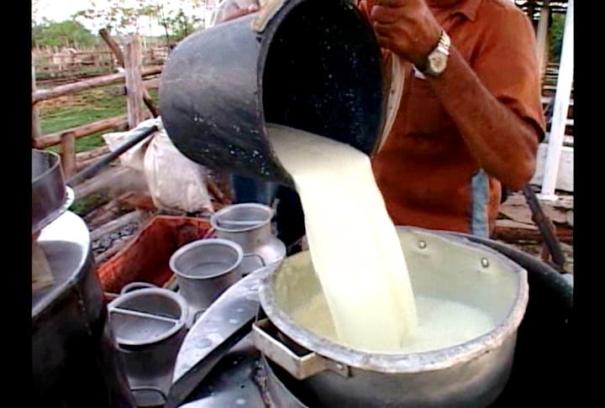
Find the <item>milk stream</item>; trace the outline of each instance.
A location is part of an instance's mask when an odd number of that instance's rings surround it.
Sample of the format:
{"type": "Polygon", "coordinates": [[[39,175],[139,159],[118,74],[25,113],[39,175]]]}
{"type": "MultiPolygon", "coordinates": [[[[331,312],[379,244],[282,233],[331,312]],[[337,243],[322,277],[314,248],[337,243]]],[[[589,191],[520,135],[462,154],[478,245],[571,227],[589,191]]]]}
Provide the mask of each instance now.
{"type": "Polygon", "coordinates": [[[305,213],[305,223],[312,262],[324,292],[336,336],[340,342],[354,348],[377,352],[394,352],[402,349],[418,326],[414,296],[405,261],[396,230],[387,212],[383,198],[374,179],[369,157],[351,146],[300,130],[272,124],[267,127],[271,143],[280,161],[293,178],[305,213]]]}

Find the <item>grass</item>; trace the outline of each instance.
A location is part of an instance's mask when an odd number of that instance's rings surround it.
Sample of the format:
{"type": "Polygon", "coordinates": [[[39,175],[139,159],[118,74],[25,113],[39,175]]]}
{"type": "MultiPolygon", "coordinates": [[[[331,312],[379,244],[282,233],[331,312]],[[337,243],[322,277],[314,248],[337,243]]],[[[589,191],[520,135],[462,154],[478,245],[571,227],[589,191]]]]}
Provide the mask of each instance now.
{"type": "Polygon", "coordinates": [[[106,66],[101,67],[81,67],[79,71],[74,71],[72,75],[68,74],[66,75],[63,73],[49,72],[41,70],[37,70],[36,75],[36,80],[40,81],[63,78],[77,77],[99,75],[108,74],[112,74],[110,67],[106,66]]]}
{"type": "MultiPolygon", "coordinates": [[[[40,124],[42,134],[51,133],[79,126],[99,120],[126,114],[126,98],[119,94],[119,86],[114,85],[105,87],[93,89],[81,92],[75,95],[70,95],[43,102],[40,108],[40,124]]],[[[82,152],[104,145],[102,136],[106,131],[77,139],[76,144],[76,152],[82,152]]],[[[157,90],[151,90],[150,94],[157,105],[157,90]]],[[[60,146],[53,146],[49,150],[60,151],[60,146]]]]}
{"type": "Polygon", "coordinates": [[[87,196],[77,200],[75,200],[69,210],[73,212],[82,217],[86,216],[89,213],[94,209],[103,204],[109,201],[109,197],[102,193],[94,193],[87,196]]]}
{"type": "MultiPolygon", "coordinates": [[[[52,133],[67,129],[76,127],[102,119],[109,118],[126,114],[126,97],[119,94],[120,86],[113,85],[105,87],[93,89],[43,102],[40,107],[39,115],[42,134],[52,133]]],[[[70,209],[82,217],[92,210],[110,199],[102,194],[97,193],[75,201],[70,209]]],[[[109,131],[105,131],[81,138],[76,140],[76,152],[83,152],[104,145],[102,135],[109,131]]],[[[150,94],[157,107],[158,101],[157,90],[151,90],[150,94]]],[[[50,151],[60,152],[60,145],[49,147],[50,151]]]]}

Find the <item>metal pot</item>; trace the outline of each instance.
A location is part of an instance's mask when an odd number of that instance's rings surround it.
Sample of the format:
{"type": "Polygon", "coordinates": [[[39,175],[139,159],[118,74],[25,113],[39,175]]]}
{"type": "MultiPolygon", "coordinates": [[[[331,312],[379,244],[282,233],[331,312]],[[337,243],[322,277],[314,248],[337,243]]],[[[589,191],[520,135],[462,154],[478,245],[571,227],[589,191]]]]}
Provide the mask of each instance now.
{"type": "Polygon", "coordinates": [[[274,268],[262,282],[259,294],[262,306],[270,320],[257,322],[253,328],[254,342],[264,355],[297,379],[314,406],[407,407],[483,407],[493,402],[504,388],[510,373],[515,345],[517,329],[523,317],[528,299],[527,273],[524,269],[491,249],[471,242],[463,238],[411,228],[399,228],[399,235],[408,265],[415,293],[460,301],[481,308],[497,321],[495,329],[475,339],[443,349],[415,354],[379,354],[363,352],[346,347],[320,336],[295,323],[291,316],[293,310],[321,291],[320,285],[313,271],[309,253],[301,253],[289,258],[278,268],[274,268]],[[278,333],[270,332],[273,324],[278,333]]]}
{"type": "Polygon", "coordinates": [[[107,315],[102,288],[96,273],[90,247],[90,234],[83,220],[71,212],[66,212],[41,231],[38,241],[48,260],[54,279],[54,284],[32,293],[32,356],[33,398],[32,406],[67,407],[108,407],[129,408],[134,406],[134,401],[129,389],[124,369],[116,352],[115,340],[107,320],[107,315]]]}
{"type": "Polygon", "coordinates": [[[32,234],[36,234],[63,214],[69,207],[73,201],[74,197],[73,191],[69,188],[65,186],[64,181],[60,157],[55,152],[36,150],[32,149],[32,160],[31,164],[32,174],[32,234]]]}
{"type": "Polygon", "coordinates": [[[118,350],[124,364],[130,386],[139,406],[161,406],[165,403],[167,393],[170,387],[177,355],[186,333],[187,305],[181,296],[169,290],[157,288],[144,288],[133,290],[121,295],[109,304],[110,321],[118,344],[118,350]]]}
{"type": "Polygon", "coordinates": [[[345,142],[368,154],[374,150],[384,122],[383,86],[381,53],[372,28],[350,0],[275,0],[268,3],[260,12],[196,32],[181,42],[172,52],[163,70],[160,91],[160,100],[163,123],[171,140],[180,151],[192,160],[208,167],[293,185],[292,179],[276,158],[267,138],[266,122],[276,123],[297,128],[345,142]]]}
{"type": "Polygon", "coordinates": [[[225,207],[211,216],[210,222],[218,238],[230,240],[240,245],[244,253],[244,258],[242,268],[245,276],[257,269],[283,260],[286,254],[286,246],[272,234],[272,228],[271,223],[274,213],[273,209],[264,205],[253,203],[246,203],[225,207]]]}
{"type": "Polygon", "coordinates": [[[179,290],[194,314],[197,314],[210,306],[214,300],[220,296],[226,289],[242,278],[242,271],[241,266],[243,258],[243,253],[241,248],[237,243],[218,238],[216,239],[207,239],[195,241],[182,247],[173,254],[170,260],[170,267],[175,274],[179,285],[179,290]]]}

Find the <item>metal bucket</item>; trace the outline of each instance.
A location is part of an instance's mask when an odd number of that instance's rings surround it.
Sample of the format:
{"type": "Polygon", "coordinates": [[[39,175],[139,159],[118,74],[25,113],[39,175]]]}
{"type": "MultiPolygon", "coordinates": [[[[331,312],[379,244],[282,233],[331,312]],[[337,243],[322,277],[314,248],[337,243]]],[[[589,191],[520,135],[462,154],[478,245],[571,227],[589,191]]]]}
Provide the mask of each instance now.
{"type": "Polygon", "coordinates": [[[222,239],[205,239],[196,241],[182,247],[174,253],[170,260],[170,267],[177,277],[180,292],[193,312],[197,314],[210,306],[214,300],[220,296],[225,290],[242,278],[241,266],[243,258],[242,248],[236,243],[222,239]]]}
{"type": "Polygon", "coordinates": [[[218,238],[230,240],[240,245],[244,253],[244,257],[242,266],[243,274],[246,275],[260,268],[283,260],[286,254],[286,249],[284,244],[272,234],[272,228],[271,223],[274,213],[273,209],[264,205],[253,203],[246,203],[226,207],[215,213],[210,220],[212,226],[218,238]]]}
{"type": "Polygon", "coordinates": [[[276,0],[268,3],[260,12],[197,32],[182,41],[172,52],[163,70],[160,91],[160,100],[163,122],[169,136],[177,148],[190,159],[211,168],[222,169],[242,175],[267,179],[293,185],[291,177],[277,160],[268,140],[265,124],[269,122],[297,128],[345,142],[368,154],[374,150],[384,124],[384,109],[381,53],[372,28],[350,0],[276,0]]]}
{"type": "Polygon", "coordinates": [[[157,288],[145,288],[131,291],[118,297],[108,305],[111,325],[118,344],[119,353],[122,357],[130,386],[139,406],[161,406],[165,403],[167,393],[170,387],[176,358],[186,333],[187,305],[181,296],[171,291],[157,288]]]}
{"type": "Polygon", "coordinates": [[[301,253],[289,258],[278,268],[274,268],[262,282],[259,294],[262,306],[270,320],[257,322],[253,328],[254,342],[266,357],[288,372],[290,377],[298,380],[310,406],[410,407],[483,407],[493,402],[504,389],[510,373],[515,346],[517,329],[523,317],[528,299],[527,273],[523,268],[489,248],[471,242],[463,238],[411,228],[400,228],[399,233],[415,293],[459,301],[480,308],[498,322],[493,330],[475,339],[440,350],[410,354],[380,354],[358,351],[339,344],[298,325],[291,316],[293,311],[322,289],[313,271],[309,253],[301,253]]]}

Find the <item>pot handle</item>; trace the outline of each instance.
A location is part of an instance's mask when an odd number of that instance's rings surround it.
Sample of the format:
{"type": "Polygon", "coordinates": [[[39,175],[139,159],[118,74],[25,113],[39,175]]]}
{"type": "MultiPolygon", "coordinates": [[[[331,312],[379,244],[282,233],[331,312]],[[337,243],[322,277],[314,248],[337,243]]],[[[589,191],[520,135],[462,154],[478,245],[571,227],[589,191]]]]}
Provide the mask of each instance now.
{"type": "Polygon", "coordinates": [[[123,287],[119,295],[123,295],[129,292],[130,292],[141,289],[153,288],[157,288],[157,286],[153,284],[145,282],[131,282],[123,287]]]}
{"type": "Polygon", "coordinates": [[[252,328],[252,338],[255,345],[265,356],[281,367],[298,380],[303,380],[321,372],[328,370],[333,371],[345,377],[350,377],[350,372],[349,367],[345,365],[323,357],[316,353],[311,351],[301,357],[295,353],[283,343],[271,335],[268,330],[272,325],[268,319],[264,319],[253,323],[252,328]]]}
{"type": "Polygon", "coordinates": [[[256,258],[259,260],[261,268],[266,266],[266,264],[263,258],[259,255],[255,253],[248,253],[243,255],[243,258],[256,258]]]}

